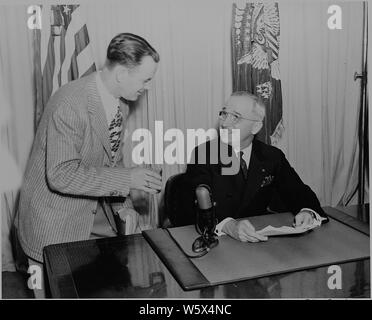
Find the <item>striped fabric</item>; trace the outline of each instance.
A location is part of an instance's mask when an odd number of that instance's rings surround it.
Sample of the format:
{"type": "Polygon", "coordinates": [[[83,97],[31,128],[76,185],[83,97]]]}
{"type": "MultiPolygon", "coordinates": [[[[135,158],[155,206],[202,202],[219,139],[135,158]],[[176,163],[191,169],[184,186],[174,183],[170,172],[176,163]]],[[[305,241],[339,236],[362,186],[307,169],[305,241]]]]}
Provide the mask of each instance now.
{"type": "Polygon", "coordinates": [[[46,105],[52,94],[56,92],[61,86],[72,80],[75,80],[96,70],[90,45],[87,27],[82,16],[80,5],[44,5],[42,9],[42,29],[35,31],[35,65],[36,83],[37,99],[35,117],[35,129],[38,126],[41,116],[46,105]]]}
{"type": "MultiPolygon", "coordinates": [[[[122,143],[114,158],[112,159],[108,127],[104,109],[97,90],[96,79],[96,73],[87,76],[71,82],[65,85],[52,96],[41,118],[25,173],[24,182],[21,190],[19,210],[15,222],[18,232],[18,236],[23,249],[28,256],[38,261],[42,261],[42,253],[43,247],[50,244],[89,239],[97,207],[97,200],[103,197],[118,199],[128,196],[130,181],[130,170],[123,167],[122,158],[122,143]]],[[[127,106],[123,104],[120,109],[124,116],[128,114],[127,106]]],[[[126,207],[133,207],[131,201],[126,201],[126,207]]]]}

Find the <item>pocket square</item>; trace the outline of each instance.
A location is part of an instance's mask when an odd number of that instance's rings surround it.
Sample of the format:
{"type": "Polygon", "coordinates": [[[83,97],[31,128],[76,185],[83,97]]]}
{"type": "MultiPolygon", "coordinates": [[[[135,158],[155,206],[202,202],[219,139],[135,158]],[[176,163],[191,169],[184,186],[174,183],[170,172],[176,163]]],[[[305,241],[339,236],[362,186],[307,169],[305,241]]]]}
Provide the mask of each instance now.
{"type": "Polygon", "coordinates": [[[262,182],[260,187],[264,187],[270,185],[272,182],[274,178],[274,176],[270,175],[266,176],[265,176],[262,182]]]}

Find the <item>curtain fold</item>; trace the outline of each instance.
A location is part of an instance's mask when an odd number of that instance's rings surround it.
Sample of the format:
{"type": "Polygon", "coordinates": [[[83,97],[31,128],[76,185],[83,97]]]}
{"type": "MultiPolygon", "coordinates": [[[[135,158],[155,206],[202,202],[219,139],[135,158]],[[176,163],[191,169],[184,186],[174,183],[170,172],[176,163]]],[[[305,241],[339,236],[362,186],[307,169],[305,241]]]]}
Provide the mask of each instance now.
{"type": "Polygon", "coordinates": [[[2,271],[14,271],[14,262],[11,248],[10,231],[14,218],[19,190],[20,178],[16,176],[18,170],[21,176],[24,171],[33,139],[33,111],[35,98],[33,89],[34,83],[32,68],[32,31],[27,28],[27,5],[0,5],[0,76],[1,140],[2,149],[0,154],[2,166],[6,171],[1,172],[1,185],[6,188],[1,188],[1,224],[2,271]],[[3,161],[12,160],[12,162],[3,167],[3,161]],[[7,152],[9,152],[9,157],[5,158],[7,152]]]}
{"type": "Polygon", "coordinates": [[[305,182],[311,186],[320,199],[322,205],[344,205],[351,196],[357,185],[358,145],[357,139],[360,83],[353,80],[354,71],[360,71],[362,51],[362,2],[342,2],[338,3],[342,10],[342,30],[329,30],[327,23],[329,16],[328,7],[334,3],[324,2],[279,2],[281,29],[281,44],[280,59],[283,96],[283,117],[286,129],[282,145],[290,161],[305,182]]]}

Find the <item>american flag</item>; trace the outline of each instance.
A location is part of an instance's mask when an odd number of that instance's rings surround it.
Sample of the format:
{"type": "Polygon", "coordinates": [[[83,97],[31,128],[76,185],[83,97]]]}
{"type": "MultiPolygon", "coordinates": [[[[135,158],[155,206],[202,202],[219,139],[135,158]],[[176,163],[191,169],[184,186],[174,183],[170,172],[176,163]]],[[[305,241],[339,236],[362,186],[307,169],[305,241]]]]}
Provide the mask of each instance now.
{"type": "Polygon", "coordinates": [[[41,30],[35,30],[35,55],[34,55],[36,82],[36,96],[35,129],[36,130],[44,109],[49,99],[60,87],[68,82],[88,74],[96,70],[96,66],[93,57],[86,24],[83,15],[80,5],[44,5],[42,8],[42,26],[41,30]]]}

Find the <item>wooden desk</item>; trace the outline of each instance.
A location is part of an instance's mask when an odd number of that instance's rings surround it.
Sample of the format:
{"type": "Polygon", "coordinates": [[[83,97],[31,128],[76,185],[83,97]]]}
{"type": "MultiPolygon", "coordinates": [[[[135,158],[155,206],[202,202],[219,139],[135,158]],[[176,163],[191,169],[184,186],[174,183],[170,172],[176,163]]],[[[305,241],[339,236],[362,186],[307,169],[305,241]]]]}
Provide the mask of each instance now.
{"type": "MultiPolygon", "coordinates": [[[[370,297],[370,259],[362,260],[340,264],[342,271],[342,288],[332,290],[328,288],[327,283],[330,276],[328,272],[328,266],[282,274],[186,292],[178,284],[151,248],[142,235],[131,235],[131,236],[82,241],[78,242],[48,246],[45,250],[45,263],[52,297],[59,298],[203,298],[341,298],[352,297],[357,298],[370,297]]],[[[331,213],[337,216],[341,210],[340,217],[349,209],[343,210],[339,208],[331,213]]]]}
{"type": "Polygon", "coordinates": [[[370,217],[369,212],[370,214],[369,207],[369,203],[362,206],[354,205],[348,206],[342,207],[344,206],[338,206],[334,208],[356,219],[369,225],[370,217]]]}

